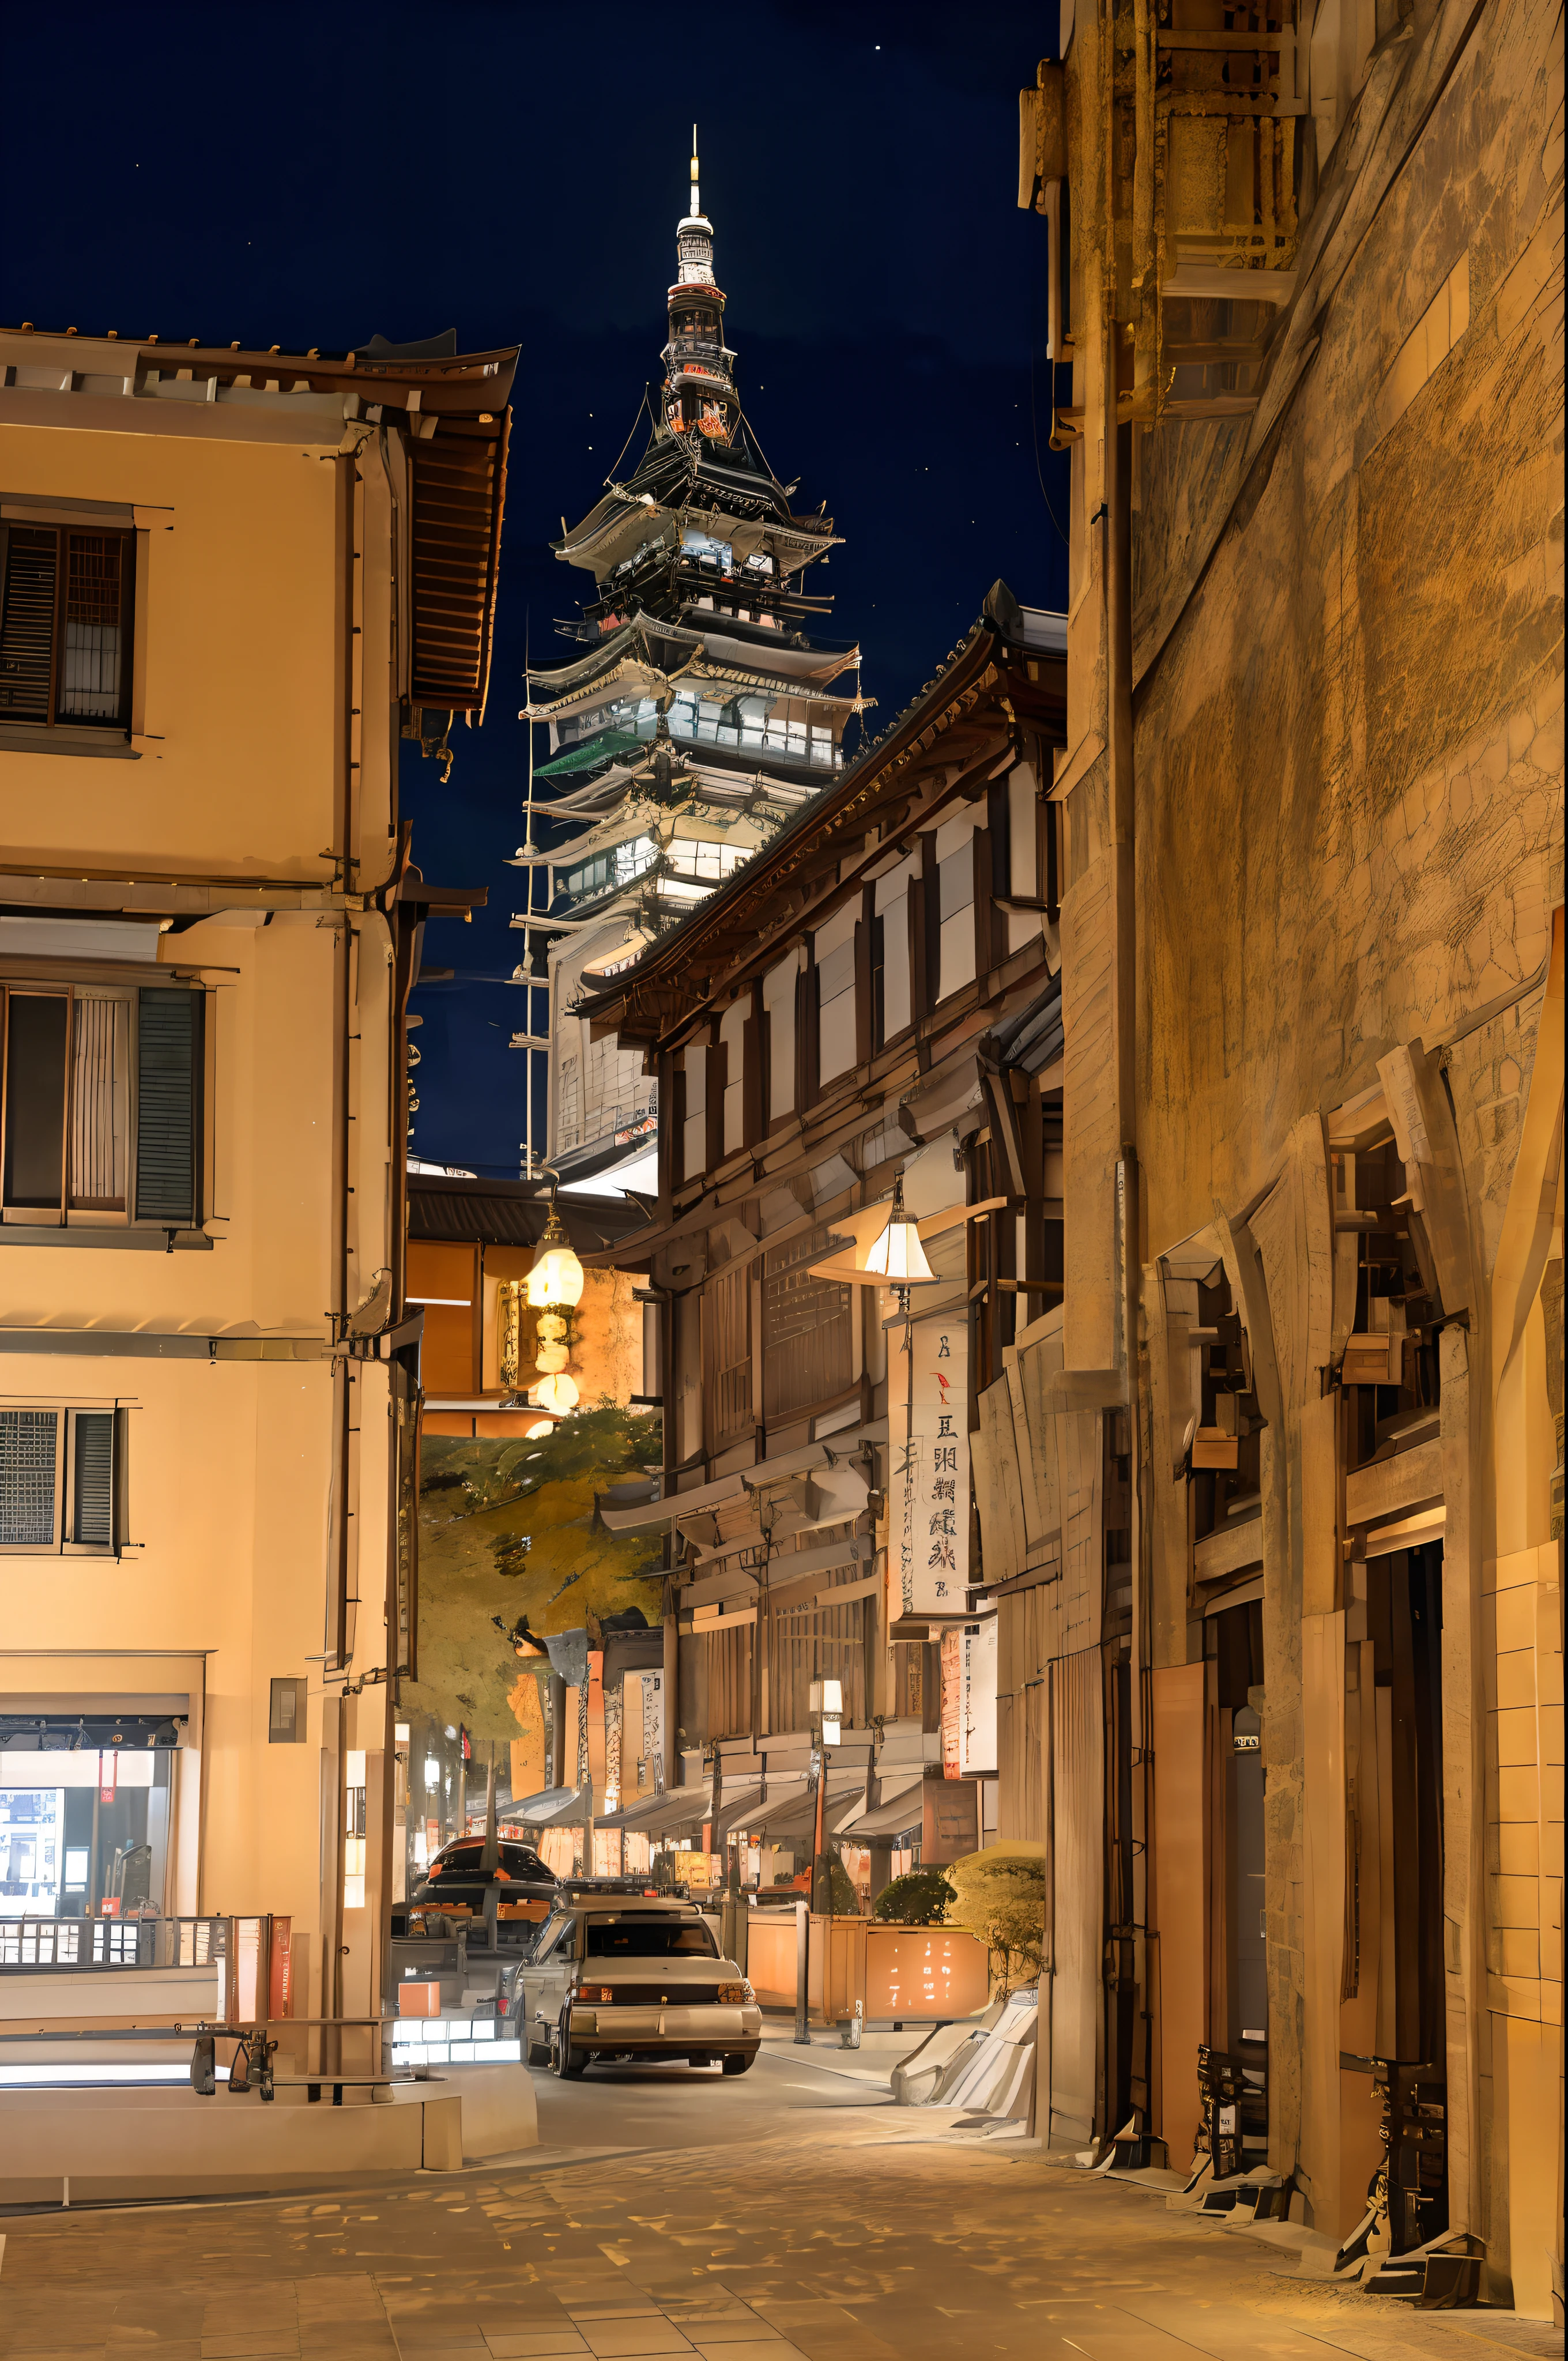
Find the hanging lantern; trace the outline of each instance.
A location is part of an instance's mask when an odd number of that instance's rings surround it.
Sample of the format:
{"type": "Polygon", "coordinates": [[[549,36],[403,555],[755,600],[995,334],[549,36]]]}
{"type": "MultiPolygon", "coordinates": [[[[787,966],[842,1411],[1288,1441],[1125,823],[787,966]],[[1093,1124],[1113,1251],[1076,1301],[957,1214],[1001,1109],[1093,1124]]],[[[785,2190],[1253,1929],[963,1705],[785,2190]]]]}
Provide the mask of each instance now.
{"type": "Polygon", "coordinates": [[[574,1307],[581,1299],[585,1281],[583,1269],[564,1232],[553,1191],[549,1215],[527,1283],[528,1301],[534,1310],[559,1303],[574,1307]]]}
{"type": "Polygon", "coordinates": [[[538,1407],[562,1416],[575,1408],[579,1400],[578,1389],[574,1379],[566,1374],[553,1374],[545,1376],[534,1392],[538,1407]]]}
{"type": "Polygon", "coordinates": [[[917,1222],[905,1211],[901,1173],[895,1181],[892,1211],[886,1225],[868,1252],[865,1268],[883,1278],[890,1286],[902,1289],[935,1279],[919,1237],[917,1222]]]}

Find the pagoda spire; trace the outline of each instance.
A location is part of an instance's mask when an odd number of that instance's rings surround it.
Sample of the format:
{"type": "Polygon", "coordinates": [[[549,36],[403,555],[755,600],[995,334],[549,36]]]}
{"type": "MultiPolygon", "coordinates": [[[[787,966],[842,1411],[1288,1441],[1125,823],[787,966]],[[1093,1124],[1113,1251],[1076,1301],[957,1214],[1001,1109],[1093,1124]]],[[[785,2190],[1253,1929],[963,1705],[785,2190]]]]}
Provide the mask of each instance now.
{"type": "Polygon", "coordinates": [[[711,224],[701,209],[699,158],[697,154],[696,126],[694,123],[690,173],[690,204],[688,214],[677,224],[677,287],[716,289],[713,267],[713,233],[711,224]]]}

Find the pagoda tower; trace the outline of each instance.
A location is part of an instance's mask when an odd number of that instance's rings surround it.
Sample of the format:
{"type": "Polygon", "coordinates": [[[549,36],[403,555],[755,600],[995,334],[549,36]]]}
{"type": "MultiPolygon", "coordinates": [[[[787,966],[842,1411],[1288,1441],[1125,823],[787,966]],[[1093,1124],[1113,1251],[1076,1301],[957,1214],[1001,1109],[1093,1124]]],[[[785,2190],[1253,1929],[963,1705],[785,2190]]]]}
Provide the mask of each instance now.
{"type": "MultiPolygon", "coordinates": [[[[726,344],[726,298],[715,280],[713,226],[702,210],[694,127],[689,210],[679,222],[659,387],[643,394],[650,429],[638,464],[551,546],[561,560],[591,575],[594,596],[559,629],[581,652],[552,668],[529,667],[527,720],[549,725],[548,756],[530,776],[528,840],[514,863],[530,873],[530,908],[511,920],[526,936],[521,982],[546,943],[550,1001],[548,1157],[565,1184],[652,1189],[657,1116],[654,1084],[614,1042],[590,1042],[574,1006],[707,895],[840,769],[847,720],[872,702],[859,694],[860,648],[814,635],[833,601],[806,587],[806,571],[839,544],[830,516],[793,512],[794,483],[781,483],[762,453],[737,391],[734,350],[726,344]],[[574,832],[542,851],[532,841],[536,821],[558,840],[565,821],[574,832]]],[[[515,1038],[532,1058],[532,1030],[515,1038]]]]}

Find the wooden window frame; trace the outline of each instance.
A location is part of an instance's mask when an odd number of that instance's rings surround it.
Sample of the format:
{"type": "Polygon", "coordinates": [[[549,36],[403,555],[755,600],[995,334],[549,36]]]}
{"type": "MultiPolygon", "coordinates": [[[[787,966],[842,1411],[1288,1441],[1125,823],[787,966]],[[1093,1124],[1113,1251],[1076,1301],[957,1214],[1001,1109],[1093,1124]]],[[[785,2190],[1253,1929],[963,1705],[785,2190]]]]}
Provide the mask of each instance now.
{"type": "Polygon", "coordinates": [[[193,1232],[202,1228],[209,1185],[207,1120],[211,1041],[203,987],[181,980],[108,974],[96,977],[0,972],[0,1240],[7,1230],[49,1228],[90,1231],[193,1232]],[[190,1221],[175,1223],[137,1213],[141,997],[148,991],[189,991],[196,1002],[192,1065],[192,1205],[190,1221]],[[61,1071],[62,1143],[60,1199],[57,1206],[13,1205],[5,1201],[5,1151],[10,1124],[10,1030],[12,1004],[16,997],[63,998],[67,1008],[65,1048],[61,1071]],[[126,1008],[126,1098],[125,1192],[118,1208],[107,1201],[72,1205],[70,1195],[71,1091],[78,997],[111,997],[126,1008]]]}
{"type": "Polygon", "coordinates": [[[11,1400],[1,1406],[5,1411],[53,1414],[57,1422],[55,1456],[52,1541],[38,1543],[0,1542],[0,1557],[64,1557],[106,1561],[119,1559],[125,1548],[126,1414],[119,1405],[98,1402],[74,1402],[55,1398],[38,1400],[11,1400]],[[75,1443],[78,1421],[84,1416],[108,1416],[112,1421],[111,1456],[111,1537],[107,1543],[82,1543],[70,1538],[76,1513],[75,1443]]]}
{"type": "Polygon", "coordinates": [[[78,738],[130,741],[136,655],[136,621],[139,537],[133,525],[64,513],[53,522],[41,512],[0,520],[0,631],[3,627],[11,535],[52,533],[56,544],[49,683],[46,715],[43,719],[0,710],[0,731],[28,737],[51,744],[78,738]],[[73,535],[116,541],[122,545],[117,629],[120,634],[118,702],[115,715],[103,717],[61,714],[70,570],[70,541],[73,535]]]}

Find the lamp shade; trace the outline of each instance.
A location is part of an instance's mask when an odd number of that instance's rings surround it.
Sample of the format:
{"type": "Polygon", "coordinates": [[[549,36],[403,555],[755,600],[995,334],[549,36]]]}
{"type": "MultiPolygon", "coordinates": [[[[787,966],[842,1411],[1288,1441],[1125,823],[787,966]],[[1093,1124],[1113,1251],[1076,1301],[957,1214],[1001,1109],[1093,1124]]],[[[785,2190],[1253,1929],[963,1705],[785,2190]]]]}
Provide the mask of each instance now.
{"type": "Polygon", "coordinates": [[[578,1388],[570,1375],[553,1374],[545,1377],[536,1389],[535,1398],[538,1407],[562,1415],[576,1408],[579,1400],[578,1388]]]}
{"type": "Polygon", "coordinates": [[[554,1202],[527,1282],[528,1303],[535,1310],[550,1304],[576,1305],[581,1299],[585,1282],[582,1266],[567,1240],[554,1202]]]}
{"type": "Polygon", "coordinates": [[[893,1206],[887,1224],[868,1253],[865,1268],[884,1278],[890,1286],[898,1286],[931,1280],[934,1277],[921,1243],[916,1222],[905,1212],[901,1179],[895,1185],[893,1206]]]}

